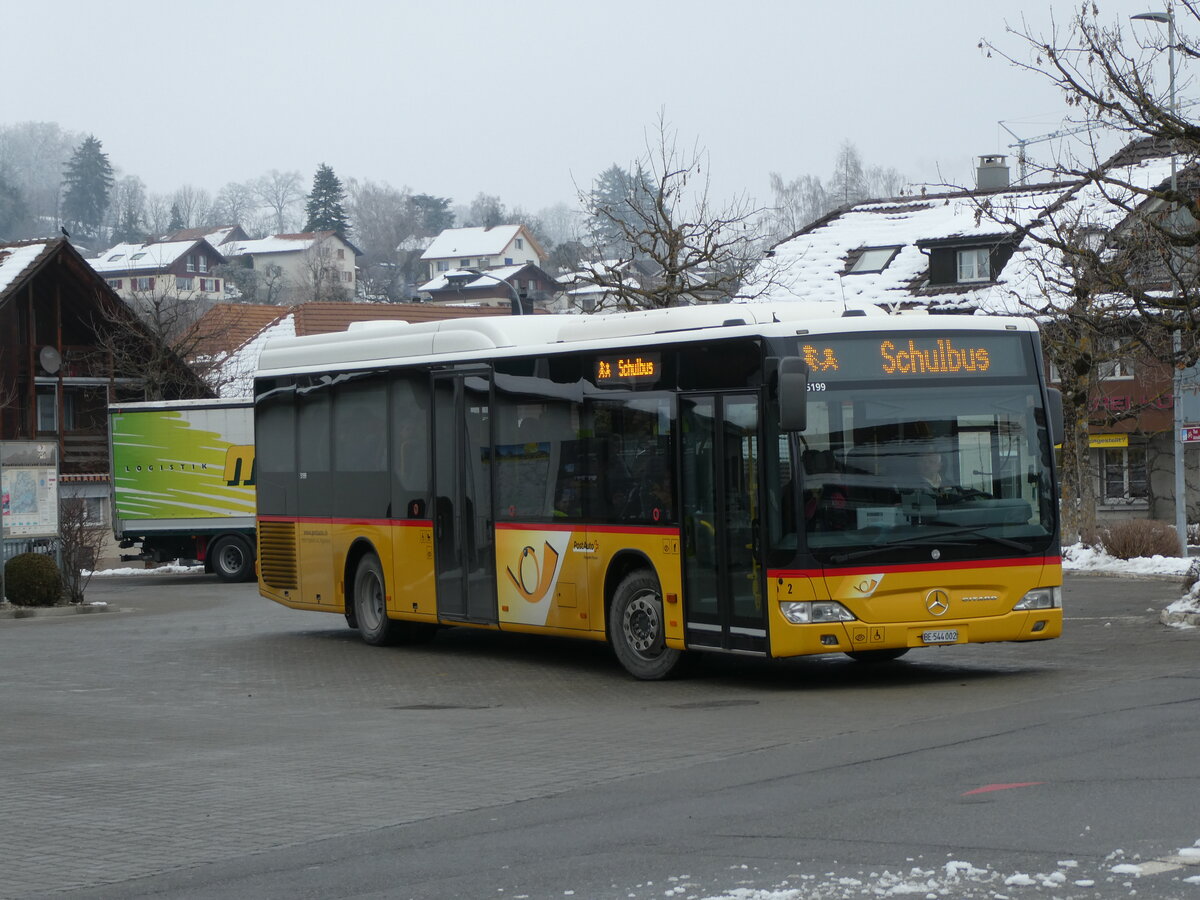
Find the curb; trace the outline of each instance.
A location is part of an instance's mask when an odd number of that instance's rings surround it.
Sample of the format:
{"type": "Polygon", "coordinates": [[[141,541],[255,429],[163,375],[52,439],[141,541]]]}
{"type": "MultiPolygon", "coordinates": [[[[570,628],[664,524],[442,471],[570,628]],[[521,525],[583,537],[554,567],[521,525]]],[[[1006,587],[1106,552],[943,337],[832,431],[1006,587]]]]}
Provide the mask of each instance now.
{"type": "Polygon", "coordinates": [[[0,608],[0,619],[53,618],[87,614],[96,614],[110,612],[119,612],[120,608],[110,605],[95,605],[84,604],[78,605],[47,607],[17,607],[6,605],[0,608]]]}
{"type": "Polygon", "coordinates": [[[1200,626],[1200,612],[1169,612],[1165,610],[1160,615],[1160,622],[1165,625],[1172,626],[1200,626]]]}

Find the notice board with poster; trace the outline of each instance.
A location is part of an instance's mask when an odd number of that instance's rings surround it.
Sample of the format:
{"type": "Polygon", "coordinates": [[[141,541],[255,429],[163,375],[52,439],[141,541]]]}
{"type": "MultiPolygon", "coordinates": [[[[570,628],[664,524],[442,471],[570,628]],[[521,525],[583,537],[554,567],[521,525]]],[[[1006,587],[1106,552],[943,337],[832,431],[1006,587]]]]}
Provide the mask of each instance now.
{"type": "Polygon", "coordinates": [[[5,539],[56,537],[59,530],[58,463],[57,446],[54,442],[23,441],[8,441],[0,443],[0,533],[5,539]]]}

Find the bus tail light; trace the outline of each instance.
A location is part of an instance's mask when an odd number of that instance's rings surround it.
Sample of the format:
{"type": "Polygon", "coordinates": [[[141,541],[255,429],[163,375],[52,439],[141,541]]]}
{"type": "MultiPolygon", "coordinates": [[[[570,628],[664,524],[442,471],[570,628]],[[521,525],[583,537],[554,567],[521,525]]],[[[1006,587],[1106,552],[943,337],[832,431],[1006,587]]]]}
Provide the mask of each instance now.
{"type": "Polygon", "coordinates": [[[1013,608],[1014,611],[1027,610],[1062,608],[1062,590],[1060,586],[1046,588],[1040,588],[1029,591],[1013,608]]]}
{"type": "Polygon", "coordinates": [[[848,621],[853,621],[856,617],[846,608],[841,604],[835,601],[785,601],[780,604],[781,611],[786,619],[793,624],[803,624],[848,621]]]}

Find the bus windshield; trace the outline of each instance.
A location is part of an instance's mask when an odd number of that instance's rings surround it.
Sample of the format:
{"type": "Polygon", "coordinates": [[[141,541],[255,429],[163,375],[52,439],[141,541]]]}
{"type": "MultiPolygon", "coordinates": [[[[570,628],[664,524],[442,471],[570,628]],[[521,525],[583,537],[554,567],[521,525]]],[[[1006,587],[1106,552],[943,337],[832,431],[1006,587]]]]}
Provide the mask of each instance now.
{"type": "Polygon", "coordinates": [[[1044,553],[1054,533],[1053,480],[1047,440],[1036,383],[1010,383],[939,385],[936,394],[865,385],[809,394],[807,430],[787,438],[797,492],[790,499],[798,508],[797,527],[805,536],[808,550],[825,565],[874,560],[891,561],[917,553],[926,560],[931,548],[943,559],[1044,553]]]}

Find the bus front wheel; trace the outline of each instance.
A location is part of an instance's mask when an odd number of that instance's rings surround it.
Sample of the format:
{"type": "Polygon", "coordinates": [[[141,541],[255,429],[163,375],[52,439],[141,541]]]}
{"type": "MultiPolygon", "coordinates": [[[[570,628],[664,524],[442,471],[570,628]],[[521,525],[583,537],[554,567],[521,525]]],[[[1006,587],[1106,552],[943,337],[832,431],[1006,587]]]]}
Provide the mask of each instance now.
{"type": "Polygon", "coordinates": [[[637,570],[626,576],[617,587],[610,609],[609,630],[611,643],[618,659],[627,671],[639,680],[656,680],[668,677],[681,662],[682,651],[666,647],[662,596],[657,578],[648,570],[637,570]]]}
{"type": "MultiPolygon", "coordinates": [[[[353,585],[353,617],[362,638],[368,644],[379,646],[394,643],[398,635],[397,624],[387,617],[385,584],[382,567],[378,558],[372,553],[361,559],[356,570],[353,585]]],[[[352,616],[347,615],[348,622],[352,616]]]]}

